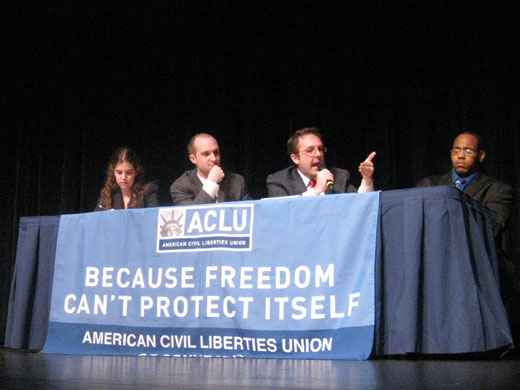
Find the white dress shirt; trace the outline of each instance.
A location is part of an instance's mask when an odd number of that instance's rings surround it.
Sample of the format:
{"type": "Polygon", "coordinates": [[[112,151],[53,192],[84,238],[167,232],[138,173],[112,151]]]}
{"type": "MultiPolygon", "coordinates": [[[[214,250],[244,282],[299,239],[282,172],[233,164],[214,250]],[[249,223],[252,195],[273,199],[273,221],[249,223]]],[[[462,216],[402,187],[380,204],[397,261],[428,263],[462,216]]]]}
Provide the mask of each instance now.
{"type": "Polygon", "coordinates": [[[203,184],[202,189],[211,197],[215,199],[217,198],[219,189],[219,184],[215,182],[202,177],[197,173],[197,177],[200,179],[203,184]]]}

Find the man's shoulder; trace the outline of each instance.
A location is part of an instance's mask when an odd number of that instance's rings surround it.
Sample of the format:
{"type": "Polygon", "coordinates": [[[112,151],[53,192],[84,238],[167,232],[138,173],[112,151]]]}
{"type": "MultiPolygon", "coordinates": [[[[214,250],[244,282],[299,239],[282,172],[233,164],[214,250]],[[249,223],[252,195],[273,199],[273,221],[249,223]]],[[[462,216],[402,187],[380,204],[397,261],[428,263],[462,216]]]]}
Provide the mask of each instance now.
{"type": "Polygon", "coordinates": [[[227,177],[233,180],[244,180],[244,176],[238,173],[231,171],[225,171],[225,177],[227,177]]]}
{"type": "Polygon", "coordinates": [[[223,180],[220,184],[220,188],[226,195],[226,200],[230,201],[233,200],[242,200],[247,194],[247,187],[246,182],[244,176],[235,172],[229,171],[225,171],[225,176],[223,180]]]}
{"type": "Polygon", "coordinates": [[[294,166],[290,166],[274,172],[268,175],[277,177],[280,176],[285,176],[289,175],[289,172],[294,171],[296,170],[294,166]]]}
{"type": "Polygon", "coordinates": [[[246,191],[246,184],[244,176],[235,172],[229,171],[225,171],[225,175],[224,180],[220,183],[221,187],[225,191],[233,190],[246,191]]]}
{"type": "Polygon", "coordinates": [[[291,166],[274,172],[268,175],[267,180],[270,181],[284,181],[291,180],[289,179],[296,177],[293,175],[298,175],[297,170],[295,166],[291,166]]]}
{"type": "Polygon", "coordinates": [[[340,177],[348,177],[350,176],[350,172],[346,169],[336,167],[333,167],[329,168],[330,172],[337,178],[340,177]]]}
{"type": "Polygon", "coordinates": [[[184,172],[173,181],[172,186],[175,186],[195,182],[196,176],[195,168],[191,170],[187,170],[184,172]]]}
{"type": "Polygon", "coordinates": [[[482,173],[479,178],[480,185],[492,188],[498,191],[505,191],[509,192],[513,190],[512,188],[513,187],[508,184],[488,175],[482,173]]]}

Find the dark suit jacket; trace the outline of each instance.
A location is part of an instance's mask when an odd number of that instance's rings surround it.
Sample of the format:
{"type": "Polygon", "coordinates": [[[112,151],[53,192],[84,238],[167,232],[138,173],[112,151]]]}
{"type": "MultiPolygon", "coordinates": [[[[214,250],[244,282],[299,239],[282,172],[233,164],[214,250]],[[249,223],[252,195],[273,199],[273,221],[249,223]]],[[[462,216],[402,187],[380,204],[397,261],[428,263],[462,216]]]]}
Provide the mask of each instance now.
{"type": "MultiPolygon", "coordinates": [[[[307,189],[295,166],[290,167],[268,175],[266,180],[267,190],[267,197],[274,197],[296,195],[300,195],[306,191],[307,189]]],[[[328,168],[334,176],[334,185],[332,189],[329,193],[338,193],[355,192],[358,190],[350,183],[350,173],[346,170],[338,168],[328,168]]]]}
{"type": "MultiPolygon", "coordinates": [[[[466,194],[479,201],[484,205],[496,213],[496,220],[498,227],[498,233],[505,228],[510,217],[513,203],[513,191],[512,187],[480,172],[478,176],[465,190],[466,194]]],[[[421,179],[417,184],[419,187],[426,186],[434,186],[443,185],[454,186],[452,180],[451,171],[443,175],[432,176],[421,179]]]]}
{"type": "MultiPolygon", "coordinates": [[[[145,185],[144,192],[143,200],[139,202],[135,208],[157,207],[159,206],[158,195],[158,185],[154,182],[150,182],[145,185]]],[[[112,205],[111,209],[124,209],[124,204],[121,192],[120,192],[119,188],[112,193],[112,205]]],[[[98,200],[95,211],[99,211],[108,210],[101,205],[101,199],[98,200]]]]}
{"type": "Polygon", "coordinates": [[[225,172],[225,177],[219,185],[218,199],[214,199],[205,192],[202,188],[202,183],[196,173],[196,168],[183,173],[180,177],[175,180],[170,187],[170,194],[172,199],[173,205],[180,205],[201,204],[221,202],[232,201],[240,201],[248,198],[246,183],[243,176],[229,171],[225,172]]]}

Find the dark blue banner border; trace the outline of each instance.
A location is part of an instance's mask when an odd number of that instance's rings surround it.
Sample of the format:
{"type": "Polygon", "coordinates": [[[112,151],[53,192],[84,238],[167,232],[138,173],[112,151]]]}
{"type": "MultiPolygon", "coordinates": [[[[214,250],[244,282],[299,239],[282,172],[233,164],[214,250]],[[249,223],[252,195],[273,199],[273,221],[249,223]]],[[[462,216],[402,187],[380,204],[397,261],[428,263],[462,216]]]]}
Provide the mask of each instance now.
{"type": "Polygon", "coordinates": [[[49,322],[48,341],[41,352],[48,353],[105,355],[133,355],[185,357],[232,357],[265,358],[367,360],[372,350],[374,327],[370,326],[346,328],[331,330],[297,331],[266,331],[235,329],[123,327],[118,326],[49,322]],[[369,351],[367,356],[360,351],[369,351]]]}

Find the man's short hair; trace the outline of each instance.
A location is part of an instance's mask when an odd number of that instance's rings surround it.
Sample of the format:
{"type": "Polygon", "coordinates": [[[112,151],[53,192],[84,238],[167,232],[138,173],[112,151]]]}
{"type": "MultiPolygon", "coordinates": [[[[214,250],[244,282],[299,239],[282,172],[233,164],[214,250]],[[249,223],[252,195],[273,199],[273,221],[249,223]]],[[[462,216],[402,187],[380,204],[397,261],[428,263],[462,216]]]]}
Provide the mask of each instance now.
{"type": "Polygon", "coordinates": [[[306,127],[295,131],[293,135],[288,139],[287,144],[287,152],[290,157],[292,154],[297,153],[298,149],[299,138],[304,136],[308,134],[312,134],[316,136],[322,140],[322,137],[320,129],[316,127],[306,127]]]}
{"type": "Polygon", "coordinates": [[[195,151],[194,143],[196,139],[197,138],[202,136],[209,137],[210,137],[216,140],[216,139],[213,135],[206,132],[195,133],[190,139],[187,145],[187,152],[188,156],[196,152],[195,151]]]}
{"type": "Polygon", "coordinates": [[[467,134],[465,135],[470,135],[476,138],[478,147],[477,151],[485,150],[484,142],[482,137],[477,133],[472,131],[466,130],[462,130],[453,138],[453,142],[458,136],[462,135],[467,134]]]}

